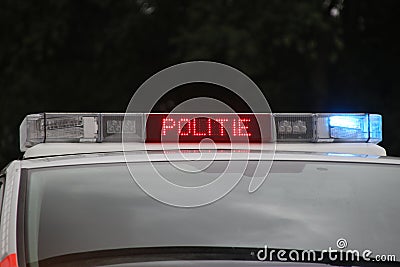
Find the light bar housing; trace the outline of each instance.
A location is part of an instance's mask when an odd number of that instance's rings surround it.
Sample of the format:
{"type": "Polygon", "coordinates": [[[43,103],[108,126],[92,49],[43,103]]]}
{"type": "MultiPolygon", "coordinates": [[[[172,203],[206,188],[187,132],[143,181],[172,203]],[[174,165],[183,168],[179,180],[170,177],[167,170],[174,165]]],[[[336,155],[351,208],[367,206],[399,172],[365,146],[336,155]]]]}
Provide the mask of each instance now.
{"type": "Polygon", "coordinates": [[[168,129],[183,121],[189,125],[184,134],[179,131],[180,135],[179,142],[199,142],[201,138],[210,138],[217,142],[241,142],[242,139],[226,139],[222,130],[219,134],[215,134],[216,129],[222,129],[222,123],[219,127],[215,122],[227,121],[226,126],[229,120],[233,121],[233,126],[245,133],[250,132],[246,136],[252,142],[294,142],[307,143],[330,142],[344,142],[379,143],[382,139],[382,115],[363,113],[277,113],[273,114],[263,113],[252,114],[246,113],[215,113],[211,114],[203,113],[193,114],[181,113],[177,114],[159,113],[134,113],[130,114],[118,113],[40,113],[26,116],[20,127],[20,151],[25,151],[30,147],[40,143],[51,143],[122,142],[122,135],[124,131],[124,141],[131,142],[168,142],[169,139],[154,138],[155,135],[161,135],[164,125],[160,125],[166,117],[174,119],[168,129]],[[191,128],[194,132],[196,127],[201,127],[189,118],[212,118],[208,120],[208,128],[203,131],[205,135],[197,135],[194,139],[187,138],[186,133],[190,133],[191,128]],[[251,137],[251,132],[256,132],[257,127],[268,133],[264,138],[254,138],[259,132],[251,137]],[[240,121],[235,124],[235,118],[240,121]],[[257,124],[253,123],[257,117],[257,124]],[[211,119],[213,124],[211,128],[211,119]],[[242,126],[240,129],[239,122],[242,126]]]}

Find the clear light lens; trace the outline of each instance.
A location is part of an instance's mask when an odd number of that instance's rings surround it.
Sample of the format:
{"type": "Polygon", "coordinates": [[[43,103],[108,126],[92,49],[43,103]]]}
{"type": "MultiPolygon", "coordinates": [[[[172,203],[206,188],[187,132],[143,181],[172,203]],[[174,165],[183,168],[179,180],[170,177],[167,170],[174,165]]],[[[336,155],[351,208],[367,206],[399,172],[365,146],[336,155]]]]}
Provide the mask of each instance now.
{"type": "Polygon", "coordinates": [[[314,114],[274,114],[277,136],[277,141],[284,142],[310,142],[314,139],[313,134],[314,114]]]}
{"type": "Polygon", "coordinates": [[[25,117],[23,121],[20,126],[20,150],[22,151],[26,151],[26,149],[35,145],[36,144],[45,142],[44,141],[43,118],[43,114],[33,114],[25,117]]]}
{"type": "Polygon", "coordinates": [[[122,142],[122,133],[124,133],[124,141],[135,142],[145,142],[144,135],[144,118],[145,118],[144,114],[130,114],[117,113],[113,114],[100,114],[102,124],[101,135],[100,142],[122,142]]]}
{"type": "Polygon", "coordinates": [[[131,142],[145,142],[144,122],[145,114],[134,114],[114,113],[105,114],[99,113],[44,113],[29,115],[25,118],[20,127],[20,147],[21,151],[26,151],[26,149],[40,143],[54,143],[99,142],[122,142],[122,134],[124,131],[125,136],[124,140],[131,142]]]}
{"type": "Polygon", "coordinates": [[[24,120],[20,128],[20,145],[21,151],[25,151],[28,148],[39,143],[60,143],[89,142],[94,142],[98,141],[99,134],[98,133],[99,126],[98,125],[98,114],[47,113],[39,114],[28,115],[24,120]]]}

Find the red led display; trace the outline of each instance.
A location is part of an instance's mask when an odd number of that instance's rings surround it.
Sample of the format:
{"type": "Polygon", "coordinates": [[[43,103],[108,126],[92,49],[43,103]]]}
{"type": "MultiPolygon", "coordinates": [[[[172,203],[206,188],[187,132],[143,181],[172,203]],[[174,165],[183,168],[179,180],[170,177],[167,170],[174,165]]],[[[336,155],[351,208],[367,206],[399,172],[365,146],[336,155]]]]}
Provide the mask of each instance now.
{"type": "Polygon", "coordinates": [[[245,142],[258,143],[271,138],[270,129],[271,131],[271,118],[269,114],[179,114],[149,114],[147,119],[146,128],[146,142],[184,142],[182,143],[199,142],[207,137],[215,142],[220,142],[224,143],[233,142],[245,142]],[[258,124],[263,124],[265,131],[261,135],[261,129],[258,124]]]}

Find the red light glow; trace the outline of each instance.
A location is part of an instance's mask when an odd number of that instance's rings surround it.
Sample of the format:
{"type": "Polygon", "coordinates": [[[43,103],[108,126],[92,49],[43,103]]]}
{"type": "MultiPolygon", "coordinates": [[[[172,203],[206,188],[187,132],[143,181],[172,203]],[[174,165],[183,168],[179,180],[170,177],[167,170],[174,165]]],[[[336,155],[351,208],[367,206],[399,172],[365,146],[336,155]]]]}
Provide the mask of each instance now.
{"type": "MultiPolygon", "coordinates": [[[[146,128],[146,142],[181,142],[185,143],[192,142],[200,142],[203,138],[208,138],[216,142],[221,142],[225,143],[234,142],[261,142],[261,132],[259,126],[260,119],[254,114],[165,114],[149,114],[147,119],[146,128]]],[[[269,124],[270,116],[263,113],[262,120],[269,124]]]]}
{"type": "Polygon", "coordinates": [[[195,118],[191,120],[187,118],[180,118],[177,123],[176,120],[171,118],[163,118],[162,123],[162,136],[166,136],[169,131],[175,132],[180,136],[225,136],[225,132],[228,130],[224,127],[231,127],[234,136],[252,136],[248,131],[249,126],[244,124],[252,121],[249,119],[232,119],[232,125],[225,125],[222,123],[230,121],[225,118],[210,119],[209,117],[206,122],[201,118],[195,118]]]}

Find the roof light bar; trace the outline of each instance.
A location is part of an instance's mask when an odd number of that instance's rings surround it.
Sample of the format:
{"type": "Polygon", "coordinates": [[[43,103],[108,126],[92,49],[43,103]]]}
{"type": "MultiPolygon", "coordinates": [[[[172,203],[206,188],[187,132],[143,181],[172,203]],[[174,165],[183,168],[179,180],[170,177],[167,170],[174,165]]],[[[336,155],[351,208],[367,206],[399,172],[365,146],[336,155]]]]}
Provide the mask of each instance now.
{"type": "Polygon", "coordinates": [[[379,143],[382,139],[382,115],[364,113],[350,114],[305,113],[297,114],[282,113],[270,114],[265,113],[249,114],[224,114],[220,113],[210,114],[203,113],[195,114],[183,113],[177,114],[157,113],[153,114],[137,113],[133,114],[113,113],[43,113],[30,115],[25,118],[20,127],[20,147],[21,151],[40,143],[110,142],[122,142],[122,132],[126,133],[123,139],[129,142],[199,142],[205,138],[209,138],[216,142],[249,142],[253,143],[270,142],[301,142],[305,143],[328,142],[358,142],[379,143]]]}

